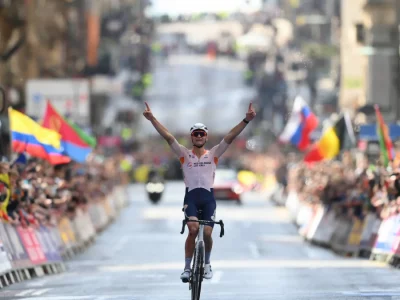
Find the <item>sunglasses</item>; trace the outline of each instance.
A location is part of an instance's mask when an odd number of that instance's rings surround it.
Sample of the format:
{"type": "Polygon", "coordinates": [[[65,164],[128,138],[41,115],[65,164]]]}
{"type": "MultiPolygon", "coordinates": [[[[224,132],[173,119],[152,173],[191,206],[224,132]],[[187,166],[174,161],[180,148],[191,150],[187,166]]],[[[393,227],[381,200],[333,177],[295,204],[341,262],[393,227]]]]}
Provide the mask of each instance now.
{"type": "Polygon", "coordinates": [[[203,137],[207,135],[208,134],[204,131],[195,131],[193,132],[192,132],[191,136],[197,137],[198,136],[203,137]]]}

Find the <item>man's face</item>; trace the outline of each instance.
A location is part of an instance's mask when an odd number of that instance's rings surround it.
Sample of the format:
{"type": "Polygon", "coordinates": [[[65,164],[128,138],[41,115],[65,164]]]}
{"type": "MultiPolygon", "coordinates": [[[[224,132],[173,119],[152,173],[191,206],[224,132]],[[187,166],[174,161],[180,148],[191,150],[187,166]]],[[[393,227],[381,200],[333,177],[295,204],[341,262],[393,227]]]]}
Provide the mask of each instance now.
{"type": "Polygon", "coordinates": [[[200,147],[204,145],[206,143],[207,139],[207,133],[203,130],[195,130],[197,131],[193,131],[191,135],[192,143],[196,146],[200,147]]]}

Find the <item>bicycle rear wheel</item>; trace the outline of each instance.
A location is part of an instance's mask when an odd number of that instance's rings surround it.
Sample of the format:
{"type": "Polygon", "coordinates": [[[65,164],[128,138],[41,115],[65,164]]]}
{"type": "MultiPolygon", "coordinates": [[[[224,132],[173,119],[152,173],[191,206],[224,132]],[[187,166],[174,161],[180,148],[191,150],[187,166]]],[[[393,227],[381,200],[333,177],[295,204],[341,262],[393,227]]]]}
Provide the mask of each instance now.
{"type": "Polygon", "coordinates": [[[192,276],[191,284],[192,286],[192,300],[200,300],[201,288],[202,283],[203,279],[204,269],[204,244],[203,242],[199,242],[198,246],[197,246],[194,254],[194,258],[192,276]]]}

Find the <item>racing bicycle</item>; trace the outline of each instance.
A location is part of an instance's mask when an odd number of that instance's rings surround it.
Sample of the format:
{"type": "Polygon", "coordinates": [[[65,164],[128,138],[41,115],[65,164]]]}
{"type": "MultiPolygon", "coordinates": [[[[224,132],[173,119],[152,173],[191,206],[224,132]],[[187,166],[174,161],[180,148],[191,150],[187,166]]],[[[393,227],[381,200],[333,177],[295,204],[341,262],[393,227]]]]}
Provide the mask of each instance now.
{"type": "Polygon", "coordinates": [[[221,239],[224,235],[224,224],[222,220],[218,222],[212,221],[201,220],[202,216],[202,211],[198,209],[198,214],[199,220],[193,220],[186,218],[182,221],[182,227],[181,234],[183,234],[185,230],[185,227],[188,222],[196,222],[200,224],[194,252],[192,269],[190,271],[189,290],[191,290],[192,300],[200,300],[201,288],[204,273],[205,251],[205,246],[203,237],[204,231],[204,226],[210,224],[217,224],[221,226],[220,235],[221,239]]]}

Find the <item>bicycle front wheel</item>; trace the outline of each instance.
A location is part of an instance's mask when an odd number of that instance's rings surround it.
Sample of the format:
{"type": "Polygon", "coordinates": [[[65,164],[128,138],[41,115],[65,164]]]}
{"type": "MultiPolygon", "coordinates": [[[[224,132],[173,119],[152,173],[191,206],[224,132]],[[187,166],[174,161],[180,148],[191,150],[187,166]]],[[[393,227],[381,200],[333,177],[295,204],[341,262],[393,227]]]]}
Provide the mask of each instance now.
{"type": "Polygon", "coordinates": [[[203,278],[204,270],[204,243],[199,243],[199,244],[195,251],[194,256],[192,279],[191,283],[192,285],[192,300],[200,300],[201,288],[203,278]]]}

